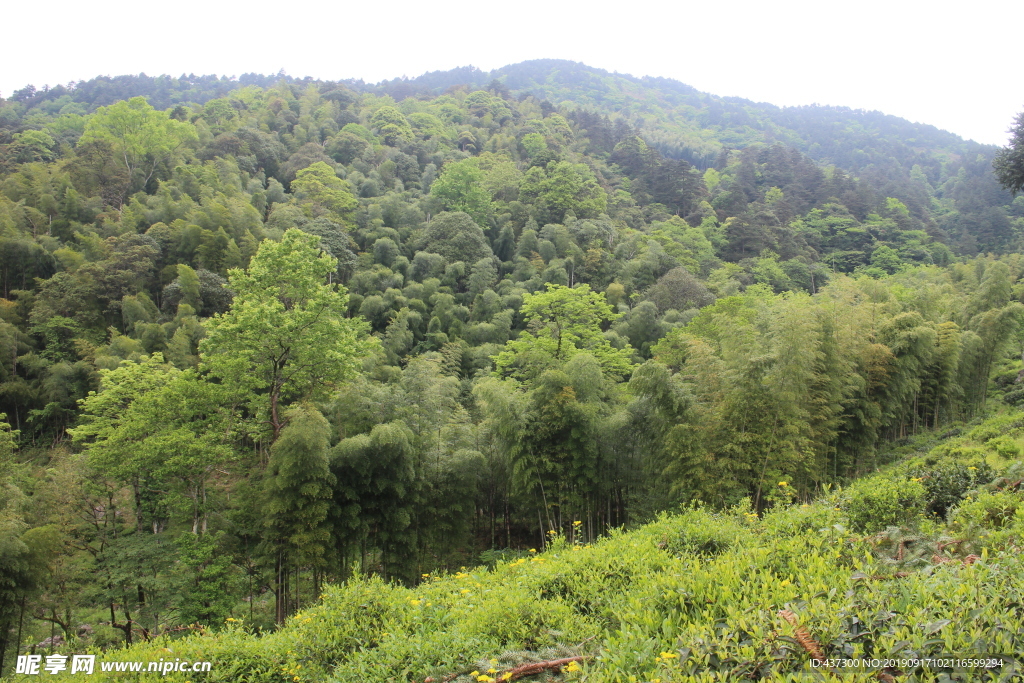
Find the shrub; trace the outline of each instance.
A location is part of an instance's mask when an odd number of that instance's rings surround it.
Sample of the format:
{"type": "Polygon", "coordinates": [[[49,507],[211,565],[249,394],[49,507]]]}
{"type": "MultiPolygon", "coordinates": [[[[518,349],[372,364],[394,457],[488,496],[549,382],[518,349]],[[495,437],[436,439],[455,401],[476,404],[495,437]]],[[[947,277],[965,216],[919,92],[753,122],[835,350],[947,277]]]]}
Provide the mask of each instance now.
{"type": "Polygon", "coordinates": [[[1024,496],[1018,491],[1004,491],[990,492],[984,491],[975,497],[969,496],[951,512],[949,530],[971,544],[973,550],[984,548],[1000,549],[1015,544],[1019,545],[1024,529],[1024,496]]]}
{"type": "Polygon", "coordinates": [[[971,491],[992,480],[994,473],[991,467],[983,461],[968,463],[951,460],[941,460],[932,466],[911,470],[908,475],[922,484],[926,492],[925,511],[945,519],[949,511],[971,491]]]}
{"type": "Polygon", "coordinates": [[[994,450],[1002,459],[1011,460],[1020,457],[1021,453],[1021,447],[1014,439],[1008,436],[1001,436],[987,442],[986,446],[994,450]]]}
{"type": "Polygon", "coordinates": [[[920,481],[896,479],[889,476],[880,475],[857,481],[849,490],[846,502],[846,508],[851,528],[864,533],[873,533],[891,526],[906,525],[924,510],[927,492],[920,481]]]}

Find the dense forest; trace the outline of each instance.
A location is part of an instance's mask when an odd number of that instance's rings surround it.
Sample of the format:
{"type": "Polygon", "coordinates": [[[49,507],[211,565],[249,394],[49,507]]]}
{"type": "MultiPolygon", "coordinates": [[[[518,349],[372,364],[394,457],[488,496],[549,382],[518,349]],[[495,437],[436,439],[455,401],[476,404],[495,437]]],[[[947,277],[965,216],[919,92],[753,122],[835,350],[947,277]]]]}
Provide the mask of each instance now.
{"type": "Polygon", "coordinates": [[[251,630],[268,631],[316,601],[326,585],[369,574],[410,588],[437,572],[507,560],[554,543],[573,547],[687,504],[723,510],[746,504],[752,516],[811,500],[883,465],[880,453],[925,431],[954,428],[984,415],[996,390],[1003,406],[1024,401],[1016,386],[1024,304],[1024,200],[1002,188],[991,170],[998,149],[883,114],[828,107],[783,108],[702,93],[672,80],[626,77],[568,62],[537,60],[487,73],[470,68],[375,84],[247,74],[239,78],[130,76],[18,91],[0,102],[0,553],[0,674],[28,647],[112,647],[244,619],[251,630]]]}

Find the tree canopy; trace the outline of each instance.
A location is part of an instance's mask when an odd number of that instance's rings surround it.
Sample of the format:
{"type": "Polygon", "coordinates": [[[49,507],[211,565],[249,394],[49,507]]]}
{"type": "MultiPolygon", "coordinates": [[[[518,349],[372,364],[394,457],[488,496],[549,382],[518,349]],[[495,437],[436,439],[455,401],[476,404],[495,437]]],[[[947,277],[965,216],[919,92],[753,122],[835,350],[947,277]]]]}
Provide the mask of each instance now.
{"type": "Polygon", "coordinates": [[[267,415],[275,440],[285,425],[280,410],[282,400],[316,399],[354,373],[364,357],[372,352],[374,345],[366,336],[366,322],[346,317],[348,300],[344,286],[327,283],[328,275],[336,269],[336,261],[318,250],[319,238],[290,228],[279,243],[263,242],[247,270],[236,269],[229,273],[229,286],[235,296],[229,311],[213,316],[207,324],[207,336],[200,345],[204,368],[221,380],[242,399],[250,402],[258,414],[267,415]]]}
{"type": "Polygon", "coordinates": [[[997,153],[993,162],[996,177],[1003,187],[1015,194],[1024,190],[1024,111],[1016,116],[1014,124],[1010,130],[1011,136],[1010,144],[997,153]]]}

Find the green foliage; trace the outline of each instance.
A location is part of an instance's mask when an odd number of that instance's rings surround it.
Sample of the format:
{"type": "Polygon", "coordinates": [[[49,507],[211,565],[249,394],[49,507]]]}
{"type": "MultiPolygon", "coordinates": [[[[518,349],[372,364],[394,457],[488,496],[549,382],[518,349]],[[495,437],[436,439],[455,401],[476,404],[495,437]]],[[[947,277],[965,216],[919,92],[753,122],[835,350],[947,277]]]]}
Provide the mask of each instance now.
{"type": "Polygon", "coordinates": [[[845,504],[851,527],[859,532],[872,533],[881,531],[891,526],[904,526],[909,524],[924,511],[928,493],[920,481],[913,479],[875,477],[856,482],[851,486],[847,494],[845,504]]]}
{"type": "Polygon", "coordinates": [[[328,512],[328,503],[336,481],[328,466],[330,425],[318,411],[310,406],[299,406],[288,411],[284,416],[287,423],[273,446],[265,481],[266,511],[265,523],[268,528],[270,543],[290,545],[307,562],[316,564],[322,560],[330,532],[325,522],[328,512]]]}
{"type": "Polygon", "coordinates": [[[175,588],[175,607],[179,622],[187,624],[197,623],[209,625],[220,624],[230,615],[234,602],[233,596],[238,591],[240,580],[238,569],[234,565],[230,554],[225,552],[224,541],[224,532],[214,536],[198,536],[191,534],[180,535],[176,540],[179,561],[185,570],[176,576],[178,584],[175,588]]]}
{"type": "Polygon", "coordinates": [[[908,474],[913,480],[921,482],[926,490],[925,511],[946,518],[949,512],[971,491],[991,481],[994,475],[993,469],[985,461],[967,462],[950,461],[946,460],[933,465],[910,470],[908,474]]]}
{"type": "Polygon", "coordinates": [[[1019,543],[1024,527],[1024,500],[1019,489],[1009,491],[981,491],[966,498],[951,513],[950,530],[958,536],[957,543],[962,546],[961,552],[983,552],[983,549],[995,549],[1012,548],[1019,543]]]}
{"type": "MultiPolygon", "coordinates": [[[[90,623],[82,647],[103,647],[246,614],[248,628],[265,629],[313,601],[321,584],[349,577],[353,567],[413,587],[423,573],[465,565],[486,550],[514,561],[531,547],[572,547],[694,501],[733,511],[664,541],[668,553],[714,563],[755,545],[743,520],[768,513],[757,534],[782,538],[850,526],[842,510],[788,507],[877,468],[889,443],[911,452],[930,430],[971,422],[964,432],[900,472],[925,487],[919,528],[880,531],[870,551],[887,570],[978,552],[995,534],[975,523],[962,538],[938,538],[939,519],[991,488],[987,471],[1019,456],[1024,439],[1016,413],[975,424],[991,394],[1015,403],[1024,264],[1016,253],[1022,202],[1000,190],[990,163],[997,150],[889,117],[815,107],[775,109],[695,92],[677,83],[611,74],[567,62],[536,61],[488,74],[471,69],[370,86],[247,74],[242,79],[121,77],[17,93],[0,105],[0,408],[16,448],[2,466],[5,548],[35,575],[6,593],[7,606],[25,599],[23,645],[90,623]]],[[[487,622],[466,641],[419,638],[416,630],[358,631],[365,679],[435,661],[434,677],[466,678],[482,662],[526,662],[554,652],[597,654],[541,632],[576,609],[563,578],[550,589],[567,601],[532,621],[530,593],[503,596],[516,615],[488,603],[487,622]],[[383,633],[401,633],[384,660],[375,660],[383,633]]],[[[706,654],[767,678],[791,652],[776,641],[747,639],[744,632],[690,633],[706,654]],[[765,649],[753,665],[722,642],[765,649]]],[[[646,670],[650,633],[620,624],[622,666],[596,678],[658,677],[646,670]]],[[[298,660],[248,654],[223,677],[296,677],[298,660]]],[[[596,574],[576,589],[612,624],[620,584],[596,574]]],[[[654,564],[626,572],[636,584],[664,567],[654,564]]],[[[254,654],[238,631],[223,642],[254,654]]],[[[998,529],[1000,548],[1013,543],[1009,525],[998,529]]],[[[310,678],[334,677],[327,663],[310,678]]]]}
{"type": "Polygon", "coordinates": [[[118,160],[124,163],[129,178],[139,175],[144,186],[151,178],[158,164],[166,159],[183,145],[198,138],[194,125],[172,119],[164,112],[157,111],[142,97],[134,97],[106,107],[100,107],[88,120],[79,143],[85,144],[92,142],[107,142],[112,146],[118,160]]]}
{"type": "Polygon", "coordinates": [[[628,374],[632,368],[630,347],[615,349],[601,333],[601,324],[619,317],[606,302],[603,294],[591,291],[587,284],[572,288],[549,283],[543,293],[524,295],[520,313],[526,324],[526,330],[518,339],[507,342],[504,350],[493,358],[497,374],[525,378],[535,377],[546,369],[565,362],[583,351],[595,357],[606,375],[622,377],[628,374]]]}
{"type": "Polygon", "coordinates": [[[523,199],[535,201],[538,208],[538,220],[546,222],[562,222],[569,211],[578,218],[596,218],[607,209],[607,197],[589,168],[581,164],[574,164],[564,161],[551,162],[547,167],[535,166],[529,169],[524,176],[520,192],[523,199]]]}
{"type": "Polygon", "coordinates": [[[490,194],[481,186],[485,175],[479,168],[475,159],[466,159],[445,165],[438,179],[431,185],[430,194],[442,200],[445,210],[463,212],[471,216],[478,225],[485,226],[492,210],[490,194]]]}
{"type": "Polygon", "coordinates": [[[208,337],[201,344],[203,366],[241,399],[251,402],[257,414],[269,415],[276,439],[283,426],[278,406],[282,400],[315,399],[354,372],[360,359],[374,347],[364,336],[365,324],[346,317],[348,295],[341,286],[326,284],[327,275],[336,269],[336,260],[318,251],[319,238],[291,228],[279,243],[264,242],[246,271],[232,270],[229,280],[235,298],[228,313],[215,315],[207,324],[208,337]]]}
{"type": "Polygon", "coordinates": [[[383,106],[372,115],[370,122],[379,133],[386,145],[395,146],[412,138],[412,130],[408,121],[399,110],[391,106],[383,106]]]}
{"type": "Polygon", "coordinates": [[[336,176],[333,169],[324,162],[320,161],[298,171],[292,185],[292,189],[301,202],[305,201],[307,210],[313,218],[324,217],[344,224],[350,221],[358,205],[356,200],[348,190],[345,182],[336,176]]]}
{"type": "Polygon", "coordinates": [[[1003,187],[1015,194],[1024,189],[1024,113],[1017,115],[1013,126],[1010,131],[1012,136],[1009,145],[998,152],[993,161],[996,178],[1003,187]]]}
{"type": "MultiPolygon", "coordinates": [[[[326,590],[321,603],[293,616],[281,631],[255,638],[234,625],[216,634],[143,644],[117,656],[156,660],[163,647],[170,646],[177,657],[224,662],[201,680],[316,680],[329,676],[338,681],[385,681],[395,677],[422,678],[497,676],[514,665],[547,657],[583,655],[583,675],[601,680],[733,680],[738,670],[778,680],[800,680],[814,673],[801,640],[813,639],[826,657],[933,657],[952,652],[975,656],[1018,651],[1020,638],[1011,624],[1014,606],[1020,599],[1019,560],[1014,553],[990,553],[968,566],[931,566],[894,575],[884,560],[873,557],[868,544],[846,533],[831,501],[776,511],[760,519],[742,506],[721,514],[693,508],[625,534],[618,533],[590,547],[556,543],[550,551],[499,563],[493,570],[465,570],[451,575],[425,576],[422,584],[409,589],[362,576],[326,590]],[[985,597],[969,615],[955,608],[972,595],[985,597]],[[781,610],[791,610],[804,636],[782,617],[781,610]]],[[[1008,659],[998,671],[973,670],[975,680],[992,680],[1018,670],[1008,659]]],[[[922,667],[912,672],[926,681],[937,671],[922,667]]],[[[850,672],[851,680],[867,680],[877,672],[850,672]]],[[[577,680],[579,675],[562,668],[562,680],[577,680]]]]}
{"type": "Polygon", "coordinates": [[[464,261],[472,263],[492,254],[490,248],[482,231],[469,214],[460,212],[442,212],[432,219],[427,227],[425,238],[424,251],[441,255],[449,264],[464,261]]]}

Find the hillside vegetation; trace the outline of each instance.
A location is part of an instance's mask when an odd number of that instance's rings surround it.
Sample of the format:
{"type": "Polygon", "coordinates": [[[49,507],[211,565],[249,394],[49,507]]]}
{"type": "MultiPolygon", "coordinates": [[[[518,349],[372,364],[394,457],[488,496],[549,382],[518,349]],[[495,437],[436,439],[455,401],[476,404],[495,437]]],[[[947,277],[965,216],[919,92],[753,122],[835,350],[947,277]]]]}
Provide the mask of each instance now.
{"type": "MultiPolygon", "coordinates": [[[[783,108],[703,94],[677,82],[612,74],[569,62],[539,60],[485,74],[470,68],[372,85],[276,77],[119,77],[14,93],[0,104],[0,569],[0,673],[27,651],[111,649],[204,630],[225,630],[223,642],[263,651],[276,668],[296,614],[307,614],[321,595],[374,595],[398,605],[421,590],[449,591],[449,578],[423,586],[423,577],[488,563],[499,568],[479,581],[496,591],[518,557],[530,566],[581,561],[660,534],[670,546],[712,518],[707,534],[728,534],[714,563],[772,551],[778,522],[834,509],[812,501],[888,463],[887,449],[924,432],[954,430],[1024,402],[1020,378],[1024,202],[1001,189],[990,169],[997,150],[882,114],[821,107],[783,108]],[[632,536],[600,537],[687,508],[632,536]]],[[[447,676],[480,657],[503,657],[506,649],[596,654],[580,666],[654,677],[618,642],[632,626],[609,615],[628,606],[584,608],[569,598],[531,617],[525,593],[507,594],[523,622],[505,634],[500,602],[478,626],[467,613],[465,642],[423,640],[424,656],[401,665],[447,676]]],[[[958,483],[944,499],[898,500],[941,525],[965,493],[985,484],[973,448],[996,470],[1020,454],[1015,432],[1007,427],[995,442],[949,446],[954,470],[912,475],[900,495],[947,476],[958,483]]],[[[860,563],[863,537],[907,521],[852,501],[839,517],[787,542],[820,549],[821,577],[860,563]]],[[[353,657],[392,651],[355,634],[359,642],[324,648],[318,676],[353,657]]],[[[650,578],[679,571],[674,553],[650,548],[622,560],[650,578]]],[[[759,628],[781,629],[776,614],[782,597],[756,619],[759,628]]],[[[698,610],[666,629],[711,627],[698,610]]],[[[422,642],[387,621],[396,648],[422,642]]],[[[942,577],[1003,565],[942,565],[942,577]]]]}
{"type": "MultiPolygon", "coordinates": [[[[404,587],[362,575],[327,589],[319,602],[292,616],[280,631],[260,637],[250,636],[245,618],[231,619],[215,632],[154,641],[125,651],[99,653],[101,661],[212,661],[210,673],[168,674],[168,680],[219,681],[454,681],[458,683],[499,680],[638,681],[832,680],[839,667],[811,666],[810,657],[908,659],[954,657],[998,660],[994,668],[898,665],[841,672],[845,681],[1011,680],[1021,674],[1019,620],[1022,601],[1020,545],[1024,525],[1023,462],[1009,462],[1001,455],[1024,438],[1024,414],[1014,413],[983,423],[961,437],[921,451],[896,466],[809,504],[781,505],[760,519],[745,502],[723,512],[691,507],[628,533],[615,532],[594,544],[554,537],[545,553],[530,549],[487,566],[423,577],[418,586],[404,587]]],[[[96,680],[121,680],[124,674],[105,674],[96,680]]],[[[774,483],[785,497],[787,482],[774,483]]]]}

